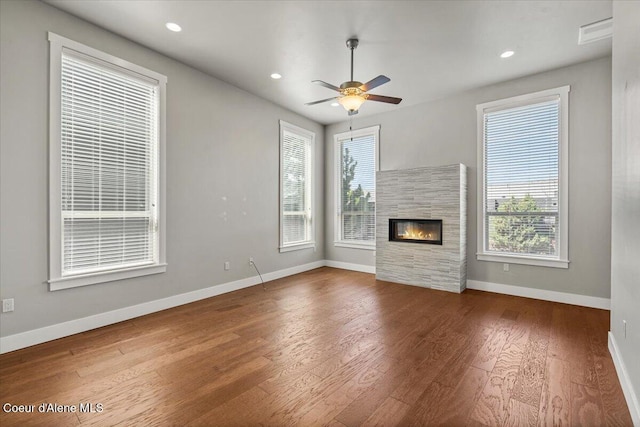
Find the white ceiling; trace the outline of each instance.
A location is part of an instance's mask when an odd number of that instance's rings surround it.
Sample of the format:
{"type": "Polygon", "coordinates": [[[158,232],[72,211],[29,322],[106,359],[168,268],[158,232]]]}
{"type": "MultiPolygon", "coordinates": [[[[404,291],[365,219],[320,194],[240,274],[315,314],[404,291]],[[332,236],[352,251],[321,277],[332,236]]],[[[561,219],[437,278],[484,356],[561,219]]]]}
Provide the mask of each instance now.
{"type": "Polygon", "coordinates": [[[220,79],[323,124],[347,120],[347,114],[342,107],[331,107],[329,103],[306,107],[303,103],[333,96],[336,92],[310,83],[317,78],[336,85],[349,79],[349,52],[344,42],[354,35],[361,40],[355,52],[355,80],[366,82],[381,73],[392,80],[371,93],[404,98],[399,106],[367,101],[360,109],[360,116],[390,111],[444,97],[449,94],[608,55],[611,51],[610,39],[581,46],[577,44],[579,26],[612,16],[612,1],[280,1],[62,0],[46,0],[52,5],[194,67],[220,79]],[[182,26],[183,32],[173,33],[165,28],[165,22],[176,22],[182,26]],[[500,59],[500,53],[508,49],[517,52],[510,59],[500,59]],[[283,79],[273,81],[269,75],[274,72],[282,73],[283,79]]]}

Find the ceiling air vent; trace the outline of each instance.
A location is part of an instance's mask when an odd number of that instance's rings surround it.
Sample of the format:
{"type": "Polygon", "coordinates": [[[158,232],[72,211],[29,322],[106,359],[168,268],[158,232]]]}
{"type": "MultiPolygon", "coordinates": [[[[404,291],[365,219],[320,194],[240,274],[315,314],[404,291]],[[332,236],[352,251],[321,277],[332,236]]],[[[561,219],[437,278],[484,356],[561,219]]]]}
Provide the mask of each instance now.
{"type": "Polygon", "coordinates": [[[613,18],[608,18],[603,20],[581,26],[579,30],[578,44],[581,45],[589,43],[608,38],[612,36],[612,30],[613,18]]]}

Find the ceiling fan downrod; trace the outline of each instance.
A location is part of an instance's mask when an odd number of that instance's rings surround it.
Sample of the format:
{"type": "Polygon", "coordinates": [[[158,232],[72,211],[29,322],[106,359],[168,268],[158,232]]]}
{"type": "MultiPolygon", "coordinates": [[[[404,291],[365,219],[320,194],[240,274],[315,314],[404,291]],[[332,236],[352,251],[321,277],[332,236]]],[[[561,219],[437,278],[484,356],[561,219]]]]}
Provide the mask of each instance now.
{"type": "Polygon", "coordinates": [[[351,38],[346,41],[346,45],[351,51],[351,68],[350,81],[354,81],[353,74],[354,76],[354,51],[357,47],[359,43],[359,40],[355,38],[351,38]]]}

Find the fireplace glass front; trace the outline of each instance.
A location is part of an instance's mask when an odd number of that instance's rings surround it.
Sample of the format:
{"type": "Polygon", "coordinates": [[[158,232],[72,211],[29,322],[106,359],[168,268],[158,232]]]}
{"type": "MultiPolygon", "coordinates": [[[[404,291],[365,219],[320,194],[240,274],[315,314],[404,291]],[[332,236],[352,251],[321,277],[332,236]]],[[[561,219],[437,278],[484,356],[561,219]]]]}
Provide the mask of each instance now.
{"type": "Polygon", "coordinates": [[[389,240],[392,241],[431,244],[442,245],[442,220],[426,219],[397,219],[389,218],[389,240]]]}

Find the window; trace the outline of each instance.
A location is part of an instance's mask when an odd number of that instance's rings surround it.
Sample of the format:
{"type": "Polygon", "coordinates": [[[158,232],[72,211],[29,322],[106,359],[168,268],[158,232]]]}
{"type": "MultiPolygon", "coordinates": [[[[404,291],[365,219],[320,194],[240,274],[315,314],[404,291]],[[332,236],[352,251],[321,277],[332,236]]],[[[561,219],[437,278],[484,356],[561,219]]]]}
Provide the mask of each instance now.
{"type": "Polygon", "coordinates": [[[375,249],[375,214],[376,192],[376,172],[378,168],[378,154],[379,126],[367,128],[335,135],[336,169],[337,218],[336,227],[336,246],[369,249],[375,249]]]}
{"type": "Polygon", "coordinates": [[[478,166],[478,260],[567,268],[568,262],[568,100],[569,86],[477,105],[479,145],[478,166]]]}
{"type": "Polygon", "coordinates": [[[166,270],[164,243],[164,190],[162,177],[164,144],[164,92],[166,77],[49,32],[51,53],[50,94],[50,290],[56,290],[163,272],[166,270]]]}
{"type": "Polygon", "coordinates": [[[280,169],[281,173],[280,182],[280,252],[309,248],[315,247],[312,208],[312,162],[315,134],[311,132],[280,120],[280,169]]]}

